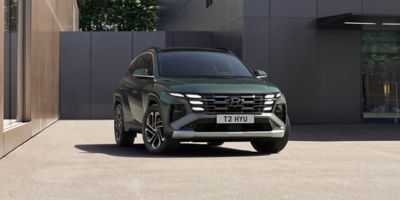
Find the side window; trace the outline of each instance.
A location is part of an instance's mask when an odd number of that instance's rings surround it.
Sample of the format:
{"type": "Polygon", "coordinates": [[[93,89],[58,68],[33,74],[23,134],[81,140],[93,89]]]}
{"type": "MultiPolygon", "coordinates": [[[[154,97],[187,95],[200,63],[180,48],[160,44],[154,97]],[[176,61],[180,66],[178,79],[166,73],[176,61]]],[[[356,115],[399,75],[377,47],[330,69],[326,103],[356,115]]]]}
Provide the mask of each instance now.
{"type": "Polygon", "coordinates": [[[153,66],[153,56],[150,54],[145,54],[143,57],[143,64],[144,68],[146,68],[148,72],[148,75],[152,75],[150,76],[154,75],[153,66]]]}
{"type": "Polygon", "coordinates": [[[133,76],[134,71],[137,69],[138,65],[139,67],[138,63],[141,59],[141,57],[139,57],[135,59],[131,64],[129,70],[129,74],[130,72],[133,76]]]}
{"type": "Polygon", "coordinates": [[[133,75],[146,75],[150,76],[154,75],[153,68],[153,59],[151,54],[144,54],[136,59],[135,61],[131,66],[130,71],[132,74],[133,75]]]}

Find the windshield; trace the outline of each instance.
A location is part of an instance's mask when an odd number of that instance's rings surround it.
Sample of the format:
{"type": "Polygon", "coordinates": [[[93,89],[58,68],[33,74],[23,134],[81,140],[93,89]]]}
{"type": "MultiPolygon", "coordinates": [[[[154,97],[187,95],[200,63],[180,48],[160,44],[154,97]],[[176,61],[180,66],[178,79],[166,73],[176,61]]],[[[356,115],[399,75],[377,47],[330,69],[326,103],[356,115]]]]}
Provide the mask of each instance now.
{"type": "Polygon", "coordinates": [[[253,77],[252,73],[249,70],[239,59],[231,55],[224,53],[213,52],[197,51],[176,51],[172,52],[165,52],[159,54],[159,70],[160,76],[169,77],[253,77]]]}

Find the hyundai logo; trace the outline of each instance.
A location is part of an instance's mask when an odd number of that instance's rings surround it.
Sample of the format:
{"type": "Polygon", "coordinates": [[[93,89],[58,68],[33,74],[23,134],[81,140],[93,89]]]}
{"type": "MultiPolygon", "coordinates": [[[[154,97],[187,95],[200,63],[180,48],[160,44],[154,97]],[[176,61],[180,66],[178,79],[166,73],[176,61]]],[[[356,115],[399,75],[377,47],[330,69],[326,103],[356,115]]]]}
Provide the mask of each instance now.
{"type": "Polygon", "coordinates": [[[231,98],[227,101],[229,106],[231,107],[238,108],[236,107],[241,107],[243,105],[244,101],[244,99],[238,98],[236,97],[232,97],[234,98],[231,98]]]}

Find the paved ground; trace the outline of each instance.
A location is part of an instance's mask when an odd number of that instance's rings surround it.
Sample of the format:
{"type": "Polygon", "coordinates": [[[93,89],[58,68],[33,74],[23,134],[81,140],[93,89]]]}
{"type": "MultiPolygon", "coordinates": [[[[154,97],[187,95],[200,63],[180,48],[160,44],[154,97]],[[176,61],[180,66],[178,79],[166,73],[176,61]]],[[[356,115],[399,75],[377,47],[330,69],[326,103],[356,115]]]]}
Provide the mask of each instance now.
{"type": "Polygon", "coordinates": [[[173,155],[160,157],[147,155],[140,140],[133,148],[119,148],[113,144],[112,121],[60,121],[0,161],[0,199],[143,199],[306,199],[374,199],[400,199],[400,126],[375,126],[371,125],[357,126],[346,125],[340,126],[295,126],[293,139],[286,150],[278,155],[269,155],[261,156],[255,153],[248,143],[229,143],[220,148],[211,148],[204,145],[184,145],[179,152],[173,155]]]}

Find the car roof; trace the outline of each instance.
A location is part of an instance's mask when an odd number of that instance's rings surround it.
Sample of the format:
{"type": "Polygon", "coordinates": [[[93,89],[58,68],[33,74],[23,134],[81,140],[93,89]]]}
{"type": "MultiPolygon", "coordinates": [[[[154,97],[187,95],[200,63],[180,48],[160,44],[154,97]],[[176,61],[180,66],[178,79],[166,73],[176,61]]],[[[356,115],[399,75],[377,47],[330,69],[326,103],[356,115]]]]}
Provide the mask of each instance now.
{"type": "Polygon", "coordinates": [[[147,50],[148,51],[152,50],[158,53],[169,52],[189,51],[197,51],[214,52],[231,54],[233,53],[230,50],[222,48],[209,48],[191,47],[180,47],[162,48],[158,48],[154,47],[147,50]]]}

